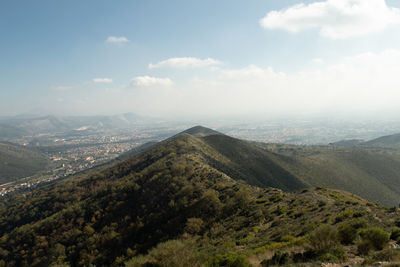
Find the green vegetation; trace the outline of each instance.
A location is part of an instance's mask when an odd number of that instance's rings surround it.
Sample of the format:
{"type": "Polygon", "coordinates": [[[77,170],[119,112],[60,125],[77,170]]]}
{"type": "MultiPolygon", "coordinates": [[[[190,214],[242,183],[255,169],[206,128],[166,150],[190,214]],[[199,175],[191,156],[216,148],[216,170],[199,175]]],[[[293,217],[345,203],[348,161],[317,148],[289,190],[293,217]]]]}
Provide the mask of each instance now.
{"type": "Polygon", "coordinates": [[[207,265],[211,267],[250,267],[252,266],[245,256],[236,253],[230,252],[231,253],[222,254],[218,254],[209,258],[207,265]]]}
{"type": "Polygon", "coordinates": [[[368,224],[364,219],[353,219],[341,225],[338,229],[339,238],[341,243],[345,245],[349,245],[354,243],[358,235],[358,230],[364,228],[366,228],[368,224]]]}
{"type": "Polygon", "coordinates": [[[397,206],[400,202],[400,151],[396,150],[376,149],[371,149],[360,147],[347,148],[328,146],[308,146],[274,145],[263,144],[257,144],[267,150],[275,152],[274,162],[295,176],[304,183],[311,186],[323,186],[348,191],[374,202],[388,207],[397,206]]]}
{"type": "Polygon", "coordinates": [[[359,233],[361,240],[358,246],[360,253],[365,255],[369,253],[369,250],[373,249],[377,250],[381,250],[386,246],[389,241],[389,235],[385,231],[380,228],[374,227],[375,228],[362,229],[359,233]]]}
{"type": "MultiPolygon", "coordinates": [[[[148,266],[177,267],[185,267],[189,266],[198,267],[204,266],[204,259],[197,249],[194,242],[190,241],[172,240],[166,242],[158,244],[155,248],[151,249],[146,256],[140,256],[134,257],[126,262],[125,263],[126,267],[148,266]]],[[[131,249],[129,254],[133,254],[131,249]]]]}
{"type": "Polygon", "coordinates": [[[361,144],[362,146],[367,147],[387,148],[392,149],[394,148],[399,149],[400,147],[400,134],[393,134],[395,135],[390,135],[377,138],[361,144]]]}
{"type": "Polygon", "coordinates": [[[386,252],[389,233],[395,228],[396,219],[400,217],[398,210],[382,208],[350,193],[323,187],[303,189],[289,192],[276,188],[253,186],[258,183],[280,182],[285,190],[291,188],[296,178],[275,164],[277,155],[238,141],[239,151],[229,147],[227,139],[219,140],[221,135],[206,135],[203,130],[201,136],[183,133],[128,158],[42,186],[24,195],[8,195],[0,205],[0,259],[8,266],[227,266],[240,266],[286,264],[310,262],[342,262],[353,253],[366,258],[393,257],[386,252]],[[264,170],[266,174],[261,178],[253,179],[264,170]],[[364,256],[364,251],[362,246],[366,246],[368,255],[364,256]],[[351,228],[356,234],[352,235],[351,228]]]}
{"type": "Polygon", "coordinates": [[[205,143],[214,149],[215,152],[223,157],[224,161],[218,161],[212,158],[208,159],[211,166],[237,180],[242,180],[252,185],[264,187],[272,187],[279,188],[285,191],[294,190],[307,187],[307,185],[294,175],[282,167],[279,163],[275,162],[275,155],[268,151],[255,146],[248,142],[223,135],[210,135],[202,138],[205,143]]]}
{"type": "Polygon", "coordinates": [[[46,170],[49,166],[50,161],[43,155],[39,153],[30,150],[24,147],[4,142],[0,142],[0,184],[2,184],[13,181],[19,178],[30,176],[42,171],[46,170]]]}

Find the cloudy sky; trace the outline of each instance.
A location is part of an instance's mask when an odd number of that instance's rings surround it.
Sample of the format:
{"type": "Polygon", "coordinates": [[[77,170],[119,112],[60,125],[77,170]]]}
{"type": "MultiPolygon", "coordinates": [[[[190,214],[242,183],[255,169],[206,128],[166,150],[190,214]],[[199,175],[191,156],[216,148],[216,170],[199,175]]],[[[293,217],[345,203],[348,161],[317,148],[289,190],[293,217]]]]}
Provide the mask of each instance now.
{"type": "Polygon", "coordinates": [[[336,0],[314,1],[281,0],[277,1],[209,0],[196,1],[132,0],[109,1],[99,0],[73,1],[35,0],[5,0],[0,2],[0,115],[10,115],[33,112],[60,114],[108,114],[131,112],[154,116],[209,116],[271,114],[366,113],[386,114],[400,112],[400,0],[336,0]]]}

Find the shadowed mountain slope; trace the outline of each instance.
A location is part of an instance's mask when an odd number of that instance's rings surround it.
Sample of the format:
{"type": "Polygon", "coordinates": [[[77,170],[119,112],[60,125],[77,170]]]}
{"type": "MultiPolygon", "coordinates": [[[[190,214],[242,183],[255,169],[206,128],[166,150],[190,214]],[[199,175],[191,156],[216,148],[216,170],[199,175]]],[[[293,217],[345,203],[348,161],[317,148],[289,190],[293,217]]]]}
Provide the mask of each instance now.
{"type": "Polygon", "coordinates": [[[202,138],[205,142],[221,155],[228,159],[227,165],[220,161],[210,160],[210,164],[217,169],[225,173],[236,180],[240,179],[252,185],[264,187],[272,187],[279,188],[286,191],[294,190],[307,187],[307,185],[274,161],[274,159],[279,156],[265,150],[261,149],[250,143],[249,142],[237,139],[224,135],[210,135],[202,138]]]}
{"type": "Polygon", "coordinates": [[[25,177],[30,176],[42,171],[46,170],[50,163],[50,160],[45,156],[37,152],[32,151],[21,146],[5,142],[0,142],[0,184],[1,184],[13,181],[16,179],[25,177]]]}

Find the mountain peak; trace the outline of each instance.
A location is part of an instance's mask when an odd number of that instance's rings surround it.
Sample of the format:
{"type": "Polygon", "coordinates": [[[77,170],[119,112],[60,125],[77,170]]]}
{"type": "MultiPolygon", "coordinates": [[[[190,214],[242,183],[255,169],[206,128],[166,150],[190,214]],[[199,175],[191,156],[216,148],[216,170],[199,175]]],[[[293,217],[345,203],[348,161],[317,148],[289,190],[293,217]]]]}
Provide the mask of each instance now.
{"type": "Polygon", "coordinates": [[[199,125],[188,129],[182,132],[183,133],[189,134],[198,137],[202,137],[212,135],[221,135],[223,134],[219,132],[199,125]]]}

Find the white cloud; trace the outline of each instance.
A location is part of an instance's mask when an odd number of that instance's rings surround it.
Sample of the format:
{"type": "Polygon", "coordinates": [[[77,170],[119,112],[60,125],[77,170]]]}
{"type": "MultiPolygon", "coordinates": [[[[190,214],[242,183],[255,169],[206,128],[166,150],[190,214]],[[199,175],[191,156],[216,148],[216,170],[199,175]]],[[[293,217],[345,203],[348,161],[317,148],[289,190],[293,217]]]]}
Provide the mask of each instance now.
{"type": "Polygon", "coordinates": [[[380,31],[392,24],[400,24],[400,11],[398,8],[388,7],[385,0],[327,0],[323,2],[317,2],[306,5],[304,4],[298,4],[283,10],[270,12],[263,18],[260,21],[261,26],[267,29],[279,29],[291,32],[299,32],[303,30],[315,28],[320,30],[320,35],[333,39],[341,39],[356,36],[361,36],[380,31]]]}
{"type": "Polygon", "coordinates": [[[79,96],[86,101],[86,105],[79,105],[74,101],[77,96],[74,91],[65,94],[63,107],[69,106],[78,110],[84,110],[92,112],[100,106],[111,111],[120,110],[128,110],[155,116],[193,116],[198,115],[209,116],[232,115],[253,115],[258,114],[262,116],[289,115],[305,113],[317,114],[326,112],[335,113],[342,112],[350,115],[358,112],[362,113],[367,112],[385,114],[399,114],[400,92],[400,50],[389,50],[379,53],[364,53],[341,60],[334,64],[330,64],[326,61],[297,73],[282,73],[271,67],[262,67],[254,65],[237,69],[220,69],[214,72],[203,74],[198,72],[195,76],[179,81],[173,81],[166,77],[139,76],[132,79],[130,85],[135,90],[126,90],[126,86],[122,87],[114,87],[110,90],[98,91],[94,95],[92,90],[81,90],[79,96]]]}
{"type": "Polygon", "coordinates": [[[210,58],[202,59],[191,57],[178,57],[176,58],[172,58],[159,62],[155,64],[149,64],[149,68],[151,69],[156,68],[171,67],[175,68],[196,67],[202,67],[213,66],[221,64],[221,62],[217,60],[210,58]]]}
{"type": "Polygon", "coordinates": [[[300,111],[339,110],[369,110],[391,108],[396,108],[400,100],[400,79],[398,75],[400,71],[400,50],[390,50],[380,53],[364,53],[346,59],[337,64],[312,70],[289,74],[279,73],[270,68],[265,69],[255,66],[242,69],[223,72],[219,79],[219,88],[224,88],[225,94],[229,93],[229,97],[238,101],[234,104],[240,106],[240,103],[249,103],[246,109],[285,111],[296,110],[300,111]]]}
{"type": "Polygon", "coordinates": [[[173,84],[172,80],[168,78],[162,78],[146,76],[140,76],[133,78],[130,83],[131,87],[153,87],[168,86],[172,86],[173,84]]]}
{"type": "Polygon", "coordinates": [[[127,37],[121,36],[122,37],[109,36],[106,40],[106,42],[113,43],[125,43],[130,41],[126,38],[127,37]]]}
{"type": "Polygon", "coordinates": [[[50,88],[54,91],[68,91],[74,88],[73,86],[57,86],[50,88]]]}
{"type": "Polygon", "coordinates": [[[203,79],[199,77],[183,84],[179,83],[166,92],[165,90],[143,90],[136,96],[135,105],[141,111],[147,113],[155,112],[159,115],[168,114],[206,115],[249,114],[287,114],[329,112],[351,112],[355,111],[368,112],[394,109],[399,110],[398,105],[400,101],[400,79],[398,75],[400,71],[400,50],[392,50],[379,53],[367,53],[353,56],[332,65],[322,64],[318,68],[291,74],[278,72],[271,67],[264,68],[254,65],[239,69],[226,69],[218,71],[214,77],[203,79]]]}
{"type": "Polygon", "coordinates": [[[111,83],[114,81],[110,78],[95,78],[91,80],[95,83],[111,83]]]}

